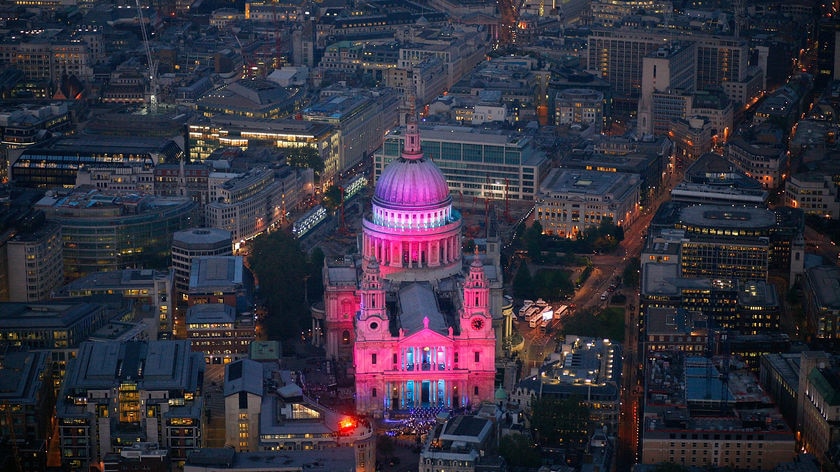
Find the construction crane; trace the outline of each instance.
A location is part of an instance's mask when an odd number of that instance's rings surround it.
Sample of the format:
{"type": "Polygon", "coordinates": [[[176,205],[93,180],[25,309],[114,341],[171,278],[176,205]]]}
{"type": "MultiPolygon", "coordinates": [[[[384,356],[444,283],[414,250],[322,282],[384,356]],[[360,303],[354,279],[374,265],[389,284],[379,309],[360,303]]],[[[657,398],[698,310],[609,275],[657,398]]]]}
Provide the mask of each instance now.
{"type": "Polygon", "coordinates": [[[136,0],[138,15],[145,51],[147,57],[149,86],[148,95],[148,99],[149,111],[153,113],[157,112],[158,98],[157,69],[158,65],[157,61],[153,60],[148,36],[140,2],[140,0],[136,0]]]}

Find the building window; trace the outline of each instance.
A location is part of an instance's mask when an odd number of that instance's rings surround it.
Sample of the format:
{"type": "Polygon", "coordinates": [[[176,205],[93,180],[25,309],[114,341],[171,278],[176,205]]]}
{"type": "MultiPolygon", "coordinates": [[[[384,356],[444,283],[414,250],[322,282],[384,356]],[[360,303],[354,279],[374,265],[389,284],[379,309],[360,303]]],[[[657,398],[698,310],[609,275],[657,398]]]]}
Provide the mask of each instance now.
{"type": "Polygon", "coordinates": [[[375,354],[371,354],[371,363],[372,365],[376,365],[377,363],[377,354],[373,353],[375,354]]]}
{"type": "Polygon", "coordinates": [[[372,388],[371,393],[372,398],[376,398],[377,396],[377,390],[376,388],[372,388]]]}
{"type": "Polygon", "coordinates": [[[453,360],[456,365],[459,361],[459,353],[457,352],[454,353],[454,358],[453,360]]]}
{"type": "Polygon", "coordinates": [[[476,386],[474,388],[474,395],[478,396],[479,394],[479,388],[480,387],[476,386]]]}
{"type": "Polygon", "coordinates": [[[475,351],[474,354],[474,360],[476,363],[480,362],[480,353],[479,351],[475,351]]]}

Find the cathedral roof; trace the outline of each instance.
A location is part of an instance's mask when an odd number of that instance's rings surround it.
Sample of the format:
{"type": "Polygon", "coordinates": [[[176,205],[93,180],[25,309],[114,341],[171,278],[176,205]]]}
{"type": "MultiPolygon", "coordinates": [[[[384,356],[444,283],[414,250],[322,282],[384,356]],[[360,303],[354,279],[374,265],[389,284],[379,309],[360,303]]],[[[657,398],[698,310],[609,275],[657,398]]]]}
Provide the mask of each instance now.
{"type": "Polygon", "coordinates": [[[443,314],[438,309],[435,291],[429,282],[415,282],[406,284],[400,288],[398,293],[400,309],[399,319],[401,328],[409,334],[416,333],[424,328],[424,318],[428,318],[428,328],[440,333],[447,333],[448,327],[443,314]]]}
{"type": "Polygon", "coordinates": [[[451,198],[445,176],[435,163],[429,160],[425,159],[421,150],[419,132],[416,123],[411,122],[407,125],[404,149],[400,157],[390,162],[385,168],[377,181],[374,197],[375,203],[384,207],[397,209],[405,207],[407,209],[429,207],[434,207],[451,203],[451,198]]]}

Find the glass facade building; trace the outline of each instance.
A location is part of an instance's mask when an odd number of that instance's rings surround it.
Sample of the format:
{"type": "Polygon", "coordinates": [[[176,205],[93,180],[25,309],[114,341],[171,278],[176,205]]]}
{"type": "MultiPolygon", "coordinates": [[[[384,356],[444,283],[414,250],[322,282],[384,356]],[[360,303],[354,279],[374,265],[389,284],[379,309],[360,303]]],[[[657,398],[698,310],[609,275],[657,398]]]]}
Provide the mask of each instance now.
{"type": "Polygon", "coordinates": [[[196,203],[187,199],[162,199],[149,196],[133,196],[119,197],[93,192],[72,192],[68,194],[43,198],[36,206],[46,213],[47,219],[58,222],[62,228],[64,275],[66,279],[74,279],[96,272],[138,267],[154,268],[150,264],[165,268],[168,262],[173,233],[192,226],[196,203]]]}
{"type": "MultiPolygon", "coordinates": [[[[466,196],[501,200],[506,198],[533,201],[540,183],[550,164],[545,154],[537,150],[531,137],[505,131],[484,131],[472,128],[447,126],[421,127],[421,145],[424,155],[435,162],[446,178],[450,191],[466,196]]],[[[383,146],[374,155],[374,172],[377,180],[386,165],[400,155],[405,139],[404,128],[398,128],[387,135],[383,146]]]]}

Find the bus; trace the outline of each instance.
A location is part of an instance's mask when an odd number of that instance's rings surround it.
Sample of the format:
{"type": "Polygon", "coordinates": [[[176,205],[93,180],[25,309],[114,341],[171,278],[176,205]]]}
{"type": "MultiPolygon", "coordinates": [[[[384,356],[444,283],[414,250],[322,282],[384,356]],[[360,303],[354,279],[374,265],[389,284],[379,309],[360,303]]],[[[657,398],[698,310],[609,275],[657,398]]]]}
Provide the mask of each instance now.
{"type": "Polygon", "coordinates": [[[327,218],[327,213],[326,208],[321,205],[317,205],[308,211],[295,221],[292,226],[292,232],[296,238],[300,238],[310,231],[327,218]]]}

